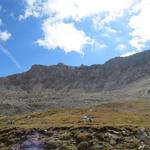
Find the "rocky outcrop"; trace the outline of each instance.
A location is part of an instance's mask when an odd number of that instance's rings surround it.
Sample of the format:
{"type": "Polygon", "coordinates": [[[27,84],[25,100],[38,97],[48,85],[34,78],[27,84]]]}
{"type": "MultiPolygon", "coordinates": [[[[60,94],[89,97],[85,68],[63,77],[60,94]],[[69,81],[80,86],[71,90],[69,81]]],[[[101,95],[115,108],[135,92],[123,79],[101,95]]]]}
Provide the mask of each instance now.
{"type": "Polygon", "coordinates": [[[28,149],[47,150],[54,149],[61,150],[102,150],[106,149],[117,150],[117,149],[122,150],[149,150],[150,148],[149,141],[150,143],[149,134],[149,129],[144,129],[144,131],[140,128],[129,127],[127,128],[123,127],[117,128],[109,127],[95,128],[85,127],[82,127],[78,128],[50,128],[43,130],[45,129],[28,129],[28,130],[16,128],[8,129],[1,129],[0,132],[0,149],[4,148],[5,146],[5,150],[9,149],[10,150],[30,150],[28,149]],[[143,131],[145,135],[146,133],[146,140],[144,140],[143,135],[143,131]]]}

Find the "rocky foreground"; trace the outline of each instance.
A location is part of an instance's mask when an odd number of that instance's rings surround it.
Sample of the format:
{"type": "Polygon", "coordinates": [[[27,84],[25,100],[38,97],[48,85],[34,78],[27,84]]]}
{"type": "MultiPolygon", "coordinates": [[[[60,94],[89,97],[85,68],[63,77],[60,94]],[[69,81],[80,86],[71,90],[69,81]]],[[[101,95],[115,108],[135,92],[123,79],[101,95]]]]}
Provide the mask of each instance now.
{"type": "Polygon", "coordinates": [[[49,111],[36,113],[26,114],[21,114],[13,116],[0,116],[0,150],[150,150],[150,105],[149,101],[150,100],[146,101],[138,101],[122,103],[111,103],[103,105],[97,107],[82,109],[50,109],[49,111]]]}
{"type": "Polygon", "coordinates": [[[149,132],[150,134],[150,129],[146,128],[126,127],[117,127],[119,128],[107,127],[95,128],[87,127],[69,128],[65,127],[67,128],[52,128],[42,129],[36,128],[32,129],[14,128],[6,128],[0,129],[0,150],[150,150],[150,139],[149,132]]]}

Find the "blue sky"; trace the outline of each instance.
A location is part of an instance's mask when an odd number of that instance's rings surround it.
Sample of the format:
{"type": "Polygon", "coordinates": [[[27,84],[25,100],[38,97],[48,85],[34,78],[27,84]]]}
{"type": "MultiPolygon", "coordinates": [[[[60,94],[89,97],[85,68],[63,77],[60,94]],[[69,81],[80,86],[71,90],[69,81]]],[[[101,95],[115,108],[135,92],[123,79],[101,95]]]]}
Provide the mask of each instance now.
{"type": "Polygon", "coordinates": [[[29,69],[34,64],[38,64],[49,65],[61,62],[65,64],[76,66],[83,64],[87,65],[96,64],[101,64],[111,58],[118,56],[125,57],[141,51],[149,49],[150,39],[150,23],[149,19],[150,9],[150,4],[149,0],[126,0],[122,1],[118,0],[48,0],[0,0],[0,76],[4,76],[25,71],[29,69]]]}

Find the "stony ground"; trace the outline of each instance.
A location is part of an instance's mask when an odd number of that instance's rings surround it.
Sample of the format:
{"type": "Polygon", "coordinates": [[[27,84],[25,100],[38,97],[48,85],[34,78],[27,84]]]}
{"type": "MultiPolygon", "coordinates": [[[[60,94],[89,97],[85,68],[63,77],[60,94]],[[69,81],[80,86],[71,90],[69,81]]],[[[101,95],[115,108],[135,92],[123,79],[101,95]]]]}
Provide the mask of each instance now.
{"type": "Polygon", "coordinates": [[[0,149],[3,150],[150,150],[150,139],[149,135],[150,131],[149,129],[142,128],[122,127],[118,128],[108,127],[97,128],[87,127],[81,127],[79,128],[49,128],[45,129],[33,128],[33,129],[9,128],[1,129],[0,132],[0,149]]]}
{"type": "Polygon", "coordinates": [[[149,101],[139,101],[120,103],[111,103],[95,107],[88,108],[82,109],[50,109],[49,111],[38,113],[20,114],[13,116],[0,116],[0,150],[150,150],[150,106],[149,101]]]}

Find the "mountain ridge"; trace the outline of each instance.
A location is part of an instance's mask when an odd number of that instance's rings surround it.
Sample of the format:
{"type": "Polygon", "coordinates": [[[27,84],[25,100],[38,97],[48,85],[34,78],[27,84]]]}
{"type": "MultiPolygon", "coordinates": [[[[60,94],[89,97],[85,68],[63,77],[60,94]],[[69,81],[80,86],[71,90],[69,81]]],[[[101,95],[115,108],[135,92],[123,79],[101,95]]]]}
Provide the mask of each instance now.
{"type": "Polygon", "coordinates": [[[46,65],[38,64],[34,64],[30,67],[31,68],[23,72],[12,74],[11,74],[4,76],[0,77],[1,78],[10,77],[8,76],[16,75],[24,73],[28,71],[34,67],[34,66],[37,67],[35,66],[39,67],[37,66],[42,67],[46,67],[47,68],[51,66],[69,66],[75,68],[84,67],[88,67],[92,66],[90,67],[100,65],[105,65],[107,63],[114,61],[114,60],[127,59],[130,57],[132,57],[138,55],[142,53],[144,54],[149,53],[150,50],[145,50],[145,51],[134,54],[130,56],[122,57],[120,56],[112,58],[108,60],[101,64],[95,64],[89,65],[81,64],[80,66],[72,65],[68,65],[61,62],[57,63],[58,64],[46,65]]]}
{"type": "Polygon", "coordinates": [[[86,89],[90,88],[107,89],[109,83],[114,81],[116,80],[115,78],[117,77],[117,79],[116,83],[112,83],[112,87],[110,87],[110,90],[114,88],[115,89],[120,86],[119,85],[124,83],[127,84],[150,74],[150,71],[148,71],[150,62],[150,51],[146,51],[127,57],[118,57],[111,59],[105,63],[103,64],[95,64],[90,66],[82,65],[78,67],[76,66],[70,66],[60,63],[56,65],[47,66],[41,65],[33,65],[29,71],[23,73],[12,75],[11,75],[7,77],[0,78],[0,83],[1,83],[0,87],[5,85],[10,84],[15,87],[18,87],[26,84],[29,86],[22,88],[24,87],[19,87],[23,90],[24,90],[28,89],[26,88],[33,89],[35,84],[39,83],[42,84],[44,88],[52,88],[56,87],[54,82],[60,81],[60,88],[70,84],[69,88],[81,88],[86,89]],[[54,87],[50,85],[52,85],[53,83],[54,87]],[[108,84],[107,82],[108,80],[109,82],[108,84]],[[2,80],[4,79],[5,81],[2,80]],[[28,83],[30,82],[31,84],[28,83]]]}

